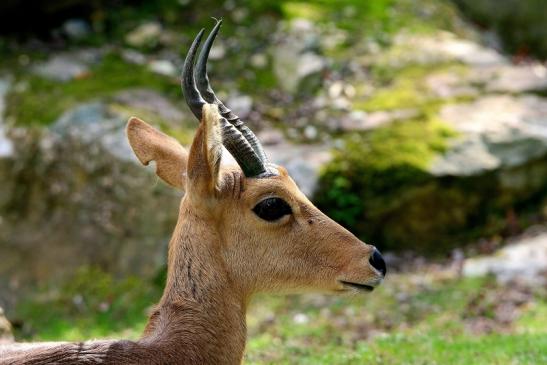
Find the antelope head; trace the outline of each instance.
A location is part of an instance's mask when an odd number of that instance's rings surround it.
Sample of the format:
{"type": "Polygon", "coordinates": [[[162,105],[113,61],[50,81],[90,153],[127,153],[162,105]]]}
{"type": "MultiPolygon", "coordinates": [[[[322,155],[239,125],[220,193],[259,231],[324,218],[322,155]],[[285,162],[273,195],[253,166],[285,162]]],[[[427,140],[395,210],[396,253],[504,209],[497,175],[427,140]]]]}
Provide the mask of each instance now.
{"type": "Polygon", "coordinates": [[[382,281],[387,269],[381,255],[374,247],[364,243],[320,211],[305,197],[283,167],[270,163],[255,135],[215,95],[208,82],[206,63],[211,46],[222,24],[218,21],[194,62],[204,30],[194,40],[184,63],[182,86],[187,104],[200,123],[189,152],[175,140],[136,118],[131,118],[127,127],[128,139],[138,159],[144,164],[155,161],[157,175],[167,183],[185,191],[180,207],[178,221],[169,246],[167,282],[160,302],[151,314],[143,336],[139,341],[106,340],[72,343],[14,344],[0,349],[0,359],[14,364],[77,363],[135,364],[239,364],[243,355],[246,336],[245,313],[247,303],[253,293],[269,291],[284,292],[306,291],[341,292],[363,290],[370,291],[382,281]],[[238,166],[222,168],[220,164],[223,144],[237,161],[238,166]]]}
{"type": "MultiPolygon", "coordinates": [[[[319,210],[299,189],[285,168],[270,163],[256,136],[240,119],[217,98],[209,83],[206,67],[209,52],[221,25],[219,20],[209,35],[195,60],[202,39],[203,29],[195,38],[185,60],[182,77],[182,88],[186,102],[200,124],[188,153],[178,142],[136,118],[130,118],[127,131],[130,144],[143,165],[155,160],[157,175],[169,184],[185,191],[180,208],[179,219],[169,249],[167,288],[181,286],[180,281],[186,279],[198,281],[201,276],[213,281],[220,281],[245,297],[258,292],[287,292],[304,291],[341,292],[361,290],[370,291],[381,282],[386,272],[384,260],[375,247],[364,243],[319,210]],[[232,155],[239,166],[227,167],[221,166],[222,144],[232,155]]],[[[202,289],[199,282],[186,290],[187,295],[199,296],[202,289]]],[[[209,287],[217,285],[210,282],[209,287]]]]}

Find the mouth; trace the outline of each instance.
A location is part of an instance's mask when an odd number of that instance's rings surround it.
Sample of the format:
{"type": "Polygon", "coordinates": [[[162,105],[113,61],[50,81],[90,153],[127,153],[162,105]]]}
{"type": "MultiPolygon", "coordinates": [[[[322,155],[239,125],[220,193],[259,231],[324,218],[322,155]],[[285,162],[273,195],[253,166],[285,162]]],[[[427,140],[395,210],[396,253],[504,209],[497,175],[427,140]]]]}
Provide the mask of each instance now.
{"type": "Polygon", "coordinates": [[[362,284],[344,281],[341,280],[340,283],[347,287],[350,287],[361,291],[365,291],[370,292],[374,290],[374,287],[369,285],[362,284]]]}

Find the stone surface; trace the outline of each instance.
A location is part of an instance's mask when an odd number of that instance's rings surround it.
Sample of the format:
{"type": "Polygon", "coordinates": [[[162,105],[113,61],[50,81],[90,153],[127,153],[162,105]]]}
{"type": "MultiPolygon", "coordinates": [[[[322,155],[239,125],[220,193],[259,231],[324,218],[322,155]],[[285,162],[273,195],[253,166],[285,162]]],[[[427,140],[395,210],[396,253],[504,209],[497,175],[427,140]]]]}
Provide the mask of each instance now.
{"type": "Polygon", "coordinates": [[[89,66],[100,61],[105,50],[90,48],[71,52],[67,52],[55,54],[46,61],[36,64],[33,68],[33,72],[45,78],[57,81],[66,82],[75,79],[84,77],[89,74],[89,66]]]}
{"type": "Polygon", "coordinates": [[[360,111],[354,111],[348,114],[347,118],[342,118],[341,121],[340,128],[345,131],[358,130],[362,131],[374,129],[396,121],[410,119],[419,115],[419,111],[415,109],[398,109],[400,110],[383,111],[379,111],[368,113],[360,111]]]}
{"type": "Polygon", "coordinates": [[[233,110],[235,114],[244,119],[249,115],[252,110],[253,102],[251,96],[245,95],[230,95],[226,100],[226,105],[229,105],[229,108],[233,110]]]}
{"type": "MultiPolygon", "coordinates": [[[[8,310],[16,305],[19,298],[36,286],[71,276],[81,266],[99,266],[114,275],[139,275],[147,278],[155,274],[164,260],[166,245],[175,222],[181,193],[159,182],[155,175],[147,172],[133,156],[124,133],[127,117],[110,106],[99,102],[81,105],[67,112],[47,130],[40,132],[19,128],[10,133],[14,143],[14,154],[8,158],[0,159],[0,235],[0,305],[8,310]]],[[[154,166],[147,169],[153,172],[154,166]]]]}
{"type": "Polygon", "coordinates": [[[284,29],[280,33],[279,40],[272,49],[273,69],[279,84],[286,91],[292,93],[296,91],[302,79],[322,71],[327,65],[327,60],[315,52],[311,50],[312,46],[318,44],[319,35],[313,24],[306,20],[300,19],[296,19],[291,22],[283,25],[284,29]]]}
{"type": "Polygon", "coordinates": [[[474,70],[471,76],[471,80],[475,82],[484,83],[487,91],[492,92],[519,93],[530,91],[541,91],[547,89],[547,71],[546,66],[538,62],[522,65],[507,65],[479,70],[474,70]]]}
{"type": "Polygon", "coordinates": [[[285,142],[274,145],[264,146],[266,152],[272,162],[284,166],[288,171],[290,175],[295,181],[301,190],[307,196],[311,198],[317,186],[320,168],[331,159],[330,149],[331,145],[295,145],[288,142],[285,142]]]}
{"type": "Polygon", "coordinates": [[[125,49],[121,51],[121,55],[125,62],[141,65],[145,64],[147,62],[147,58],[144,54],[134,50],[130,49],[125,49]]]}
{"type": "Polygon", "coordinates": [[[178,72],[177,68],[175,66],[171,61],[167,60],[153,60],[149,62],[148,66],[151,71],[162,75],[172,77],[177,76],[178,72]]]}
{"type": "Polygon", "coordinates": [[[489,274],[493,274],[500,282],[505,283],[514,280],[521,280],[534,285],[543,285],[547,284],[547,231],[534,236],[528,237],[524,237],[501,249],[491,256],[474,258],[465,260],[463,267],[463,275],[468,276],[480,276],[489,274]]]}
{"type": "Polygon", "coordinates": [[[6,132],[6,127],[4,122],[5,104],[5,98],[9,89],[11,84],[11,80],[7,77],[3,78],[0,78],[0,158],[5,157],[12,155],[13,151],[13,144],[11,140],[7,137],[6,132]]]}
{"type": "Polygon", "coordinates": [[[132,46],[137,48],[155,46],[159,41],[162,31],[162,27],[160,23],[156,22],[149,22],[140,25],[126,35],[125,39],[127,43],[132,46]]]}
{"type": "Polygon", "coordinates": [[[275,129],[271,127],[258,132],[257,136],[258,138],[264,146],[271,145],[276,145],[281,143],[284,142],[284,137],[281,131],[275,129]]]}
{"type": "Polygon", "coordinates": [[[430,92],[436,97],[444,99],[460,97],[473,97],[478,96],[479,90],[474,86],[472,84],[470,77],[466,77],[452,72],[445,72],[441,73],[435,73],[426,77],[425,83],[430,92]]]}
{"type": "MultiPolygon", "coordinates": [[[[180,124],[184,119],[184,115],[179,107],[175,105],[167,98],[156,91],[145,89],[133,89],[120,92],[114,97],[114,101],[123,105],[129,109],[134,110],[140,114],[148,115],[153,119],[158,119],[158,118],[175,126],[180,124]]],[[[150,122],[158,123],[160,120],[150,120],[150,122]]]]}
{"type": "Polygon", "coordinates": [[[12,328],[10,323],[5,316],[2,307],[0,307],[0,344],[9,343],[13,342],[14,338],[12,332],[12,328]]]}
{"type": "Polygon", "coordinates": [[[451,61],[458,61],[474,67],[481,67],[506,64],[507,60],[500,53],[493,49],[483,46],[478,43],[471,40],[460,38],[453,34],[448,32],[439,32],[434,35],[419,35],[402,33],[395,38],[394,46],[385,56],[384,62],[387,62],[393,66],[399,66],[412,63],[429,64],[451,61]]]}
{"type": "Polygon", "coordinates": [[[63,23],[62,27],[63,31],[70,39],[75,40],[79,40],[88,36],[91,32],[91,28],[88,22],[83,19],[69,19],[63,23]]]}
{"type": "Polygon", "coordinates": [[[73,109],[66,112],[55,122],[51,128],[53,132],[63,138],[67,136],[81,140],[86,143],[95,143],[99,144],[107,151],[118,158],[125,160],[134,160],[135,158],[125,136],[125,126],[129,116],[120,114],[113,111],[108,105],[98,102],[83,104],[73,109]]]}
{"type": "Polygon", "coordinates": [[[538,96],[530,95],[516,97],[503,95],[486,96],[469,103],[457,104],[444,106],[440,113],[440,118],[461,134],[453,142],[446,153],[435,160],[431,167],[431,172],[437,175],[451,175],[462,176],[478,174],[495,169],[517,166],[533,160],[547,154],[547,100],[538,96]]]}
{"type": "Polygon", "coordinates": [[[45,78],[46,78],[58,81],[69,81],[75,78],[79,78],[87,75],[89,71],[87,66],[82,62],[76,60],[66,56],[62,56],[58,55],[53,57],[46,62],[38,65],[34,68],[35,73],[45,78]]]}
{"type": "Polygon", "coordinates": [[[266,54],[262,53],[256,53],[251,56],[250,60],[250,64],[254,67],[260,69],[261,69],[265,68],[268,64],[268,58],[266,54]]]}

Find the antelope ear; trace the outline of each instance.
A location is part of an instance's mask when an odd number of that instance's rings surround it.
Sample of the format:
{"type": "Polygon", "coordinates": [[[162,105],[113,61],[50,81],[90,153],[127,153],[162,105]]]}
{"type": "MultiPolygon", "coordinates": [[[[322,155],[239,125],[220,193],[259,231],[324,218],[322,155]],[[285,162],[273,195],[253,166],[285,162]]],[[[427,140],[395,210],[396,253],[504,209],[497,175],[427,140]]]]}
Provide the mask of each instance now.
{"type": "Polygon", "coordinates": [[[212,104],[204,104],[202,114],[202,119],[191,146],[188,161],[188,174],[187,189],[190,196],[196,193],[199,195],[208,195],[213,194],[217,191],[219,170],[222,153],[222,138],[220,124],[220,116],[217,106],[212,104]]]}
{"type": "Polygon", "coordinates": [[[131,147],[139,160],[144,165],[148,165],[150,161],[156,161],[156,174],[164,181],[170,185],[180,189],[184,189],[185,180],[184,177],[186,171],[188,155],[186,150],[173,138],[163,133],[136,117],[133,117],[129,119],[126,129],[127,136],[131,147]]]}

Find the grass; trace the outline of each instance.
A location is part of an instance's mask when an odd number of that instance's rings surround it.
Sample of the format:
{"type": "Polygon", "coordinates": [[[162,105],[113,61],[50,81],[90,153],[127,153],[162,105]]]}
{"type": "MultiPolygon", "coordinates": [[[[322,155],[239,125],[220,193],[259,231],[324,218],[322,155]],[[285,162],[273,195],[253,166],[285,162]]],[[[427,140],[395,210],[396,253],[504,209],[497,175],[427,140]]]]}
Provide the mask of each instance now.
{"type": "MultiPolygon", "coordinates": [[[[429,271],[390,275],[384,285],[372,293],[347,297],[318,295],[260,296],[255,299],[248,315],[249,338],[244,363],[252,365],[279,364],[478,364],[538,364],[547,361],[547,301],[544,290],[500,285],[491,278],[460,279],[429,271]],[[509,324],[498,318],[500,310],[509,306],[516,316],[509,324]],[[512,301],[513,294],[526,295],[527,301],[512,301]],[[486,330],[477,330],[476,323],[490,323],[486,330]]],[[[54,293],[45,291],[20,306],[17,318],[24,323],[17,332],[18,339],[33,340],[76,340],[105,337],[137,339],[144,327],[148,308],[160,296],[160,285],[146,285],[134,278],[115,280],[98,269],[83,269],[73,280],[54,293]]]]}
{"type": "Polygon", "coordinates": [[[522,335],[496,335],[480,336],[476,338],[471,338],[467,336],[459,336],[455,338],[447,338],[440,333],[417,334],[413,333],[408,335],[397,335],[387,336],[376,341],[371,346],[365,345],[357,349],[356,362],[349,361],[341,363],[394,364],[406,363],[411,364],[509,364],[536,364],[544,362],[547,358],[543,350],[547,347],[547,337],[543,335],[526,334],[522,335]]]}
{"type": "Polygon", "coordinates": [[[165,77],[152,73],[143,66],[125,63],[119,56],[110,53],[98,64],[91,68],[89,74],[84,77],[64,83],[46,79],[36,75],[18,74],[17,82],[24,86],[11,92],[8,96],[6,115],[13,118],[18,125],[30,125],[34,124],[47,125],[55,121],[62,113],[80,102],[109,97],[121,90],[141,87],[158,91],[170,96],[179,91],[177,79],[171,80],[165,77]]]}

